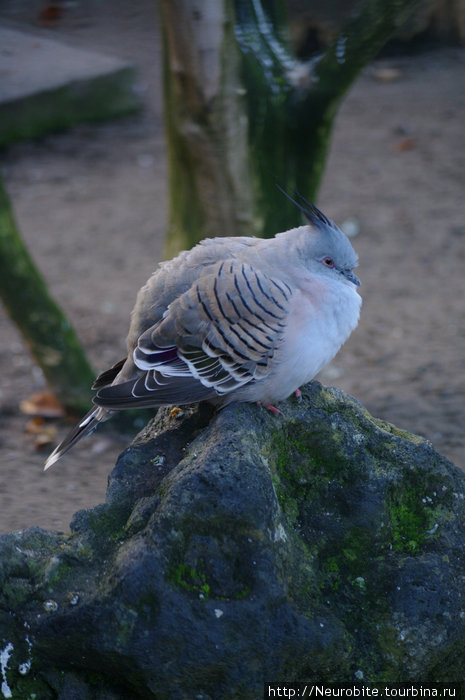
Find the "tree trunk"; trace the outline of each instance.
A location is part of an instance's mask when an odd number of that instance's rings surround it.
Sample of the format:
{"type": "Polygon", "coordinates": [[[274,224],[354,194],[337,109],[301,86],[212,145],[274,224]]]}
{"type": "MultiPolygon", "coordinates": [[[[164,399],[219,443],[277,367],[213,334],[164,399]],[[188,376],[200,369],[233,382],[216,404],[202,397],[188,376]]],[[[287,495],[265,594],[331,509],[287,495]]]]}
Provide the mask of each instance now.
{"type": "Polygon", "coordinates": [[[164,103],[169,155],[170,220],[167,235],[168,254],[172,254],[204,237],[249,234],[253,229],[251,174],[247,159],[248,136],[247,106],[244,89],[240,77],[241,55],[234,33],[234,15],[232,3],[228,0],[204,0],[197,2],[190,0],[162,0],[161,5],[163,21],[164,59],[164,103]]]}
{"type": "Polygon", "coordinates": [[[346,24],[338,37],[322,56],[307,62],[297,61],[289,47],[288,33],[281,0],[161,0],[164,47],[164,93],[168,144],[170,215],[167,240],[168,256],[209,236],[244,235],[271,236],[300,222],[299,212],[277,192],[276,183],[289,192],[298,190],[311,199],[315,198],[325,162],[333,120],[341,99],[361,70],[377,53],[390,36],[422,0],[366,0],[346,24]]]}
{"type": "Polygon", "coordinates": [[[61,403],[67,410],[80,413],[89,408],[90,388],[95,375],[87,361],[78,339],[68,320],[50,296],[45,284],[20,237],[15,223],[8,196],[0,179],[0,296],[9,315],[19,329],[35,360],[43,372],[47,381],[61,403]]]}

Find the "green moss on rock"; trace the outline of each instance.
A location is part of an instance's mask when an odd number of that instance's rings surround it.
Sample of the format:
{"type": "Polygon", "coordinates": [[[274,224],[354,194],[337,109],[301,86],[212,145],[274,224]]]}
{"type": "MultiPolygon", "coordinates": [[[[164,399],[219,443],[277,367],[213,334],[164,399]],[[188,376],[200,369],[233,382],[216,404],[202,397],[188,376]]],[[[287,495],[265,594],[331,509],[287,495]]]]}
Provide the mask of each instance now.
{"type": "MultiPolygon", "coordinates": [[[[189,592],[197,595],[203,598],[208,598],[210,594],[210,586],[207,581],[205,572],[201,570],[199,571],[184,564],[180,564],[170,571],[167,578],[176,585],[189,592]]],[[[202,562],[200,559],[200,565],[202,562]]]]}

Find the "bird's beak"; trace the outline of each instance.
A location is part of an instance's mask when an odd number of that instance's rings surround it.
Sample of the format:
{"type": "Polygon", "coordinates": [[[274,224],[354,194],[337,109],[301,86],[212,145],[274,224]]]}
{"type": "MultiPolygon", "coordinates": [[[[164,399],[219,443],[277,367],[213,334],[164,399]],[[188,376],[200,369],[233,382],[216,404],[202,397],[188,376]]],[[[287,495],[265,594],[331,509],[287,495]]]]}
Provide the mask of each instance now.
{"type": "Polygon", "coordinates": [[[343,270],[343,274],[346,278],[347,279],[355,285],[360,287],[361,283],[360,280],[355,274],[352,270],[343,270]]]}

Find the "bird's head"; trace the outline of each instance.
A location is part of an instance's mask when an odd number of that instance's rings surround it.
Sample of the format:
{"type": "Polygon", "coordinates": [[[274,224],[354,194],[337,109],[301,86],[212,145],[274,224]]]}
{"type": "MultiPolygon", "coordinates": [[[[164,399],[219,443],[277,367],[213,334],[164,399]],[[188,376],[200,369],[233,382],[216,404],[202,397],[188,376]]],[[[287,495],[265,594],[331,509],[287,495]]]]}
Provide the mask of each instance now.
{"type": "Polygon", "coordinates": [[[300,210],[308,220],[309,225],[303,233],[299,248],[306,265],[314,273],[333,279],[336,277],[360,287],[360,281],[353,271],[358,265],[358,258],[347,236],[339,229],[335,223],[328,218],[314,205],[297,193],[298,201],[289,196],[285,191],[279,188],[300,210]]]}

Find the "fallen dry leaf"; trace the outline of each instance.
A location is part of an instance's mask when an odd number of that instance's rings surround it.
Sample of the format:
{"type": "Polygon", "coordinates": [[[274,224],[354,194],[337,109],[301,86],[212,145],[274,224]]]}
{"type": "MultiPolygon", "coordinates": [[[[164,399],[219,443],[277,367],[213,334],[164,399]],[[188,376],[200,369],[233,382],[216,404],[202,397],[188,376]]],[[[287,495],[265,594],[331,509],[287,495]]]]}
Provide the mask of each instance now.
{"type": "Polygon", "coordinates": [[[46,422],[44,418],[40,417],[34,417],[27,422],[26,427],[26,431],[31,434],[35,435],[45,433],[55,436],[57,432],[56,426],[46,422]]]}
{"type": "Polygon", "coordinates": [[[38,451],[45,447],[49,447],[50,445],[54,444],[55,441],[53,437],[45,433],[42,433],[35,438],[34,443],[34,448],[38,451]]]}
{"type": "Polygon", "coordinates": [[[46,25],[50,25],[54,24],[59,21],[62,17],[63,11],[59,5],[54,3],[50,3],[47,7],[43,8],[38,14],[38,19],[39,23],[46,25]]]}
{"type": "Polygon", "coordinates": [[[417,142],[414,138],[408,137],[399,140],[395,143],[394,147],[396,151],[401,152],[411,151],[417,147],[417,142]]]}
{"type": "Polygon", "coordinates": [[[26,432],[33,434],[38,434],[44,430],[45,422],[44,418],[36,416],[27,422],[26,427],[26,432]]]}
{"type": "Polygon", "coordinates": [[[20,410],[27,415],[55,418],[56,417],[61,417],[65,415],[64,409],[52,393],[45,391],[40,391],[33,394],[20,403],[20,410]]]}
{"type": "Polygon", "coordinates": [[[36,416],[27,422],[26,427],[25,425],[26,432],[34,436],[34,448],[38,450],[51,445],[56,441],[57,431],[56,427],[45,422],[44,418],[36,416]]]}
{"type": "Polygon", "coordinates": [[[386,83],[389,82],[393,82],[397,80],[402,76],[402,72],[400,69],[392,67],[380,67],[373,69],[372,74],[373,78],[378,82],[382,82],[386,83]]]}

